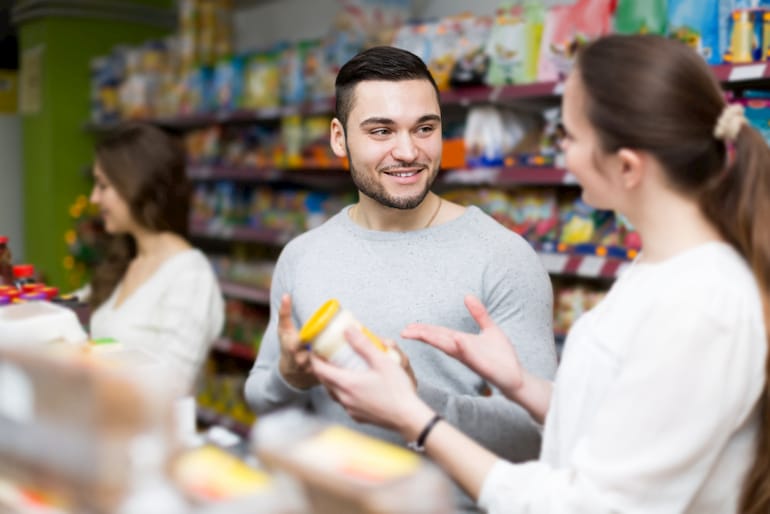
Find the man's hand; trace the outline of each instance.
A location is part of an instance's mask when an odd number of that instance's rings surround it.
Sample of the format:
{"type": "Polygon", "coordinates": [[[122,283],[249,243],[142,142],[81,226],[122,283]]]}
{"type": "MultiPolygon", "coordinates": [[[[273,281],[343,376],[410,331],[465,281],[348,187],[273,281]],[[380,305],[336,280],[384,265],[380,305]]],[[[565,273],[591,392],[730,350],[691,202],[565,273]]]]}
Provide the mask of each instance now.
{"type": "Polygon", "coordinates": [[[279,312],[278,335],[280,343],[280,350],[279,371],[286,382],[299,389],[308,389],[320,383],[313,372],[310,360],[310,351],[303,346],[300,340],[298,331],[294,325],[291,316],[291,298],[287,293],[282,296],[279,312]]]}

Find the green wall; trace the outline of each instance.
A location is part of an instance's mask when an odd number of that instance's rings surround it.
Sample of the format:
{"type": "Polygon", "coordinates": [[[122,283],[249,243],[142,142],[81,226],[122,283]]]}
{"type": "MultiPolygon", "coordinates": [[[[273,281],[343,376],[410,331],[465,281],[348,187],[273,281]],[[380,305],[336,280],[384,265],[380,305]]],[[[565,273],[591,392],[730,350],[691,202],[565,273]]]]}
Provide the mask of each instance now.
{"type": "MultiPolygon", "coordinates": [[[[47,282],[66,291],[77,285],[69,283],[63,261],[68,254],[64,235],[73,225],[68,209],[79,194],[89,194],[90,181],[85,170],[92,161],[93,137],[84,128],[89,118],[90,77],[89,62],[95,56],[108,54],[116,44],[134,45],[154,37],[168,35],[168,30],[131,23],[82,18],[60,17],[37,19],[22,23],[19,28],[20,64],[27,49],[42,47],[40,97],[40,111],[22,116],[24,220],[25,251],[27,262],[32,263],[47,282]]],[[[170,7],[172,1],[154,2],[145,0],[135,2],[170,7]]]]}

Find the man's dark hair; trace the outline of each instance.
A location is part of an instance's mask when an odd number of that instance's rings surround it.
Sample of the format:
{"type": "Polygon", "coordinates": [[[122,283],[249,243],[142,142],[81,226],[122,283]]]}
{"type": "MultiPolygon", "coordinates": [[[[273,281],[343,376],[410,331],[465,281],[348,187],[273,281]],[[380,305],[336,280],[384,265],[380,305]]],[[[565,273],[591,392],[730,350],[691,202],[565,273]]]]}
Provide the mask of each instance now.
{"type": "Polygon", "coordinates": [[[387,81],[428,80],[433,87],[438,98],[439,92],[436,83],[425,63],[416,55],[406,50],[388,46],[378,46],[360,52],[350,60],[340,69],[335,82],[336,104],[335,103],[336,115],[344,129],[353,104],[353,91],[358,83],[365,81],[387,81]]]}

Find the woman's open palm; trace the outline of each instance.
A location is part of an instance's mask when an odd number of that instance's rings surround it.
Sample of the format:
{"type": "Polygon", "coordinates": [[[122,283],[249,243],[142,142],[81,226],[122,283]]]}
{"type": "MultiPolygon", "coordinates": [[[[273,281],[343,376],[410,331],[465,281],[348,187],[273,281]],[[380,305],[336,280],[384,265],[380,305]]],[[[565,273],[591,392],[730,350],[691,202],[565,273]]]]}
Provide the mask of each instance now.
{"type": "Polygon", "coordinates": [[[466,307],[481,329],[479,334],[470,334],[434,325],[414,323],[409,325],[400,333],[403,338],[419,340],[437,348],[452,357],[462,362],[500,390],[503,394],[512,399],[522,383],[522,371],[516,350],[506,335],[492,320],[483,304],[475,296],[469,295],[464,299],[466,307]]]}

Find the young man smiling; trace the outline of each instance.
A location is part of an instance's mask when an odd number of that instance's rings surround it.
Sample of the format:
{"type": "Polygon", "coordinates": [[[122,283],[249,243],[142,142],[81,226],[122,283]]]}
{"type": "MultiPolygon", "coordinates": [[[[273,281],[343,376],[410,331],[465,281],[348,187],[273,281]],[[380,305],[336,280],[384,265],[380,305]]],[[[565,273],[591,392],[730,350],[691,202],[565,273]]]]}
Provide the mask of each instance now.
{"type": "MultiPolygon", "coordinates": [[[[336,155],[349,157],[351,177],[359,193],[358,203],[346,207],[320,227],[304,233],[287,244],[277,262],[272,282],[270,320],[256,361],[244,388],[249,403],[260,415],[289,405],[312,409],[316,414],[387,440],[403,443],[396,432],[356,423],[318,382],[311,369],[307,351],[299,342],[298,329],[328,298],[336,298],[378,336],[395,339],[404,356],[402,363],[411,372],[420,396],[436,411],[486,447],[515,462],[538,457],[540,432],[525,411],[495,392],[488,396],[485,382],[466,367],[423,343],[397,338],[408,322],[425,322],[467,332],[478,331],[478,326],[465,308],[463,298],[470,293],[480,298],[492,317],[514,343],[523,364],[537,375],[551,379],[557,367],[552,332],[552,295],[549,278],[528,243],[473,206],[467,208],[443,199],[430,190],[440,169],[442,142],[439,92],[429,70],[415,54],[391,47],[375,47],[360,53],[340,69],[336,82],[336,117],[331,124],[330,144],[336,155]]],[[[459,511],[474,510],[472,501],[464,495],[458,496],[459,511]]]]}

